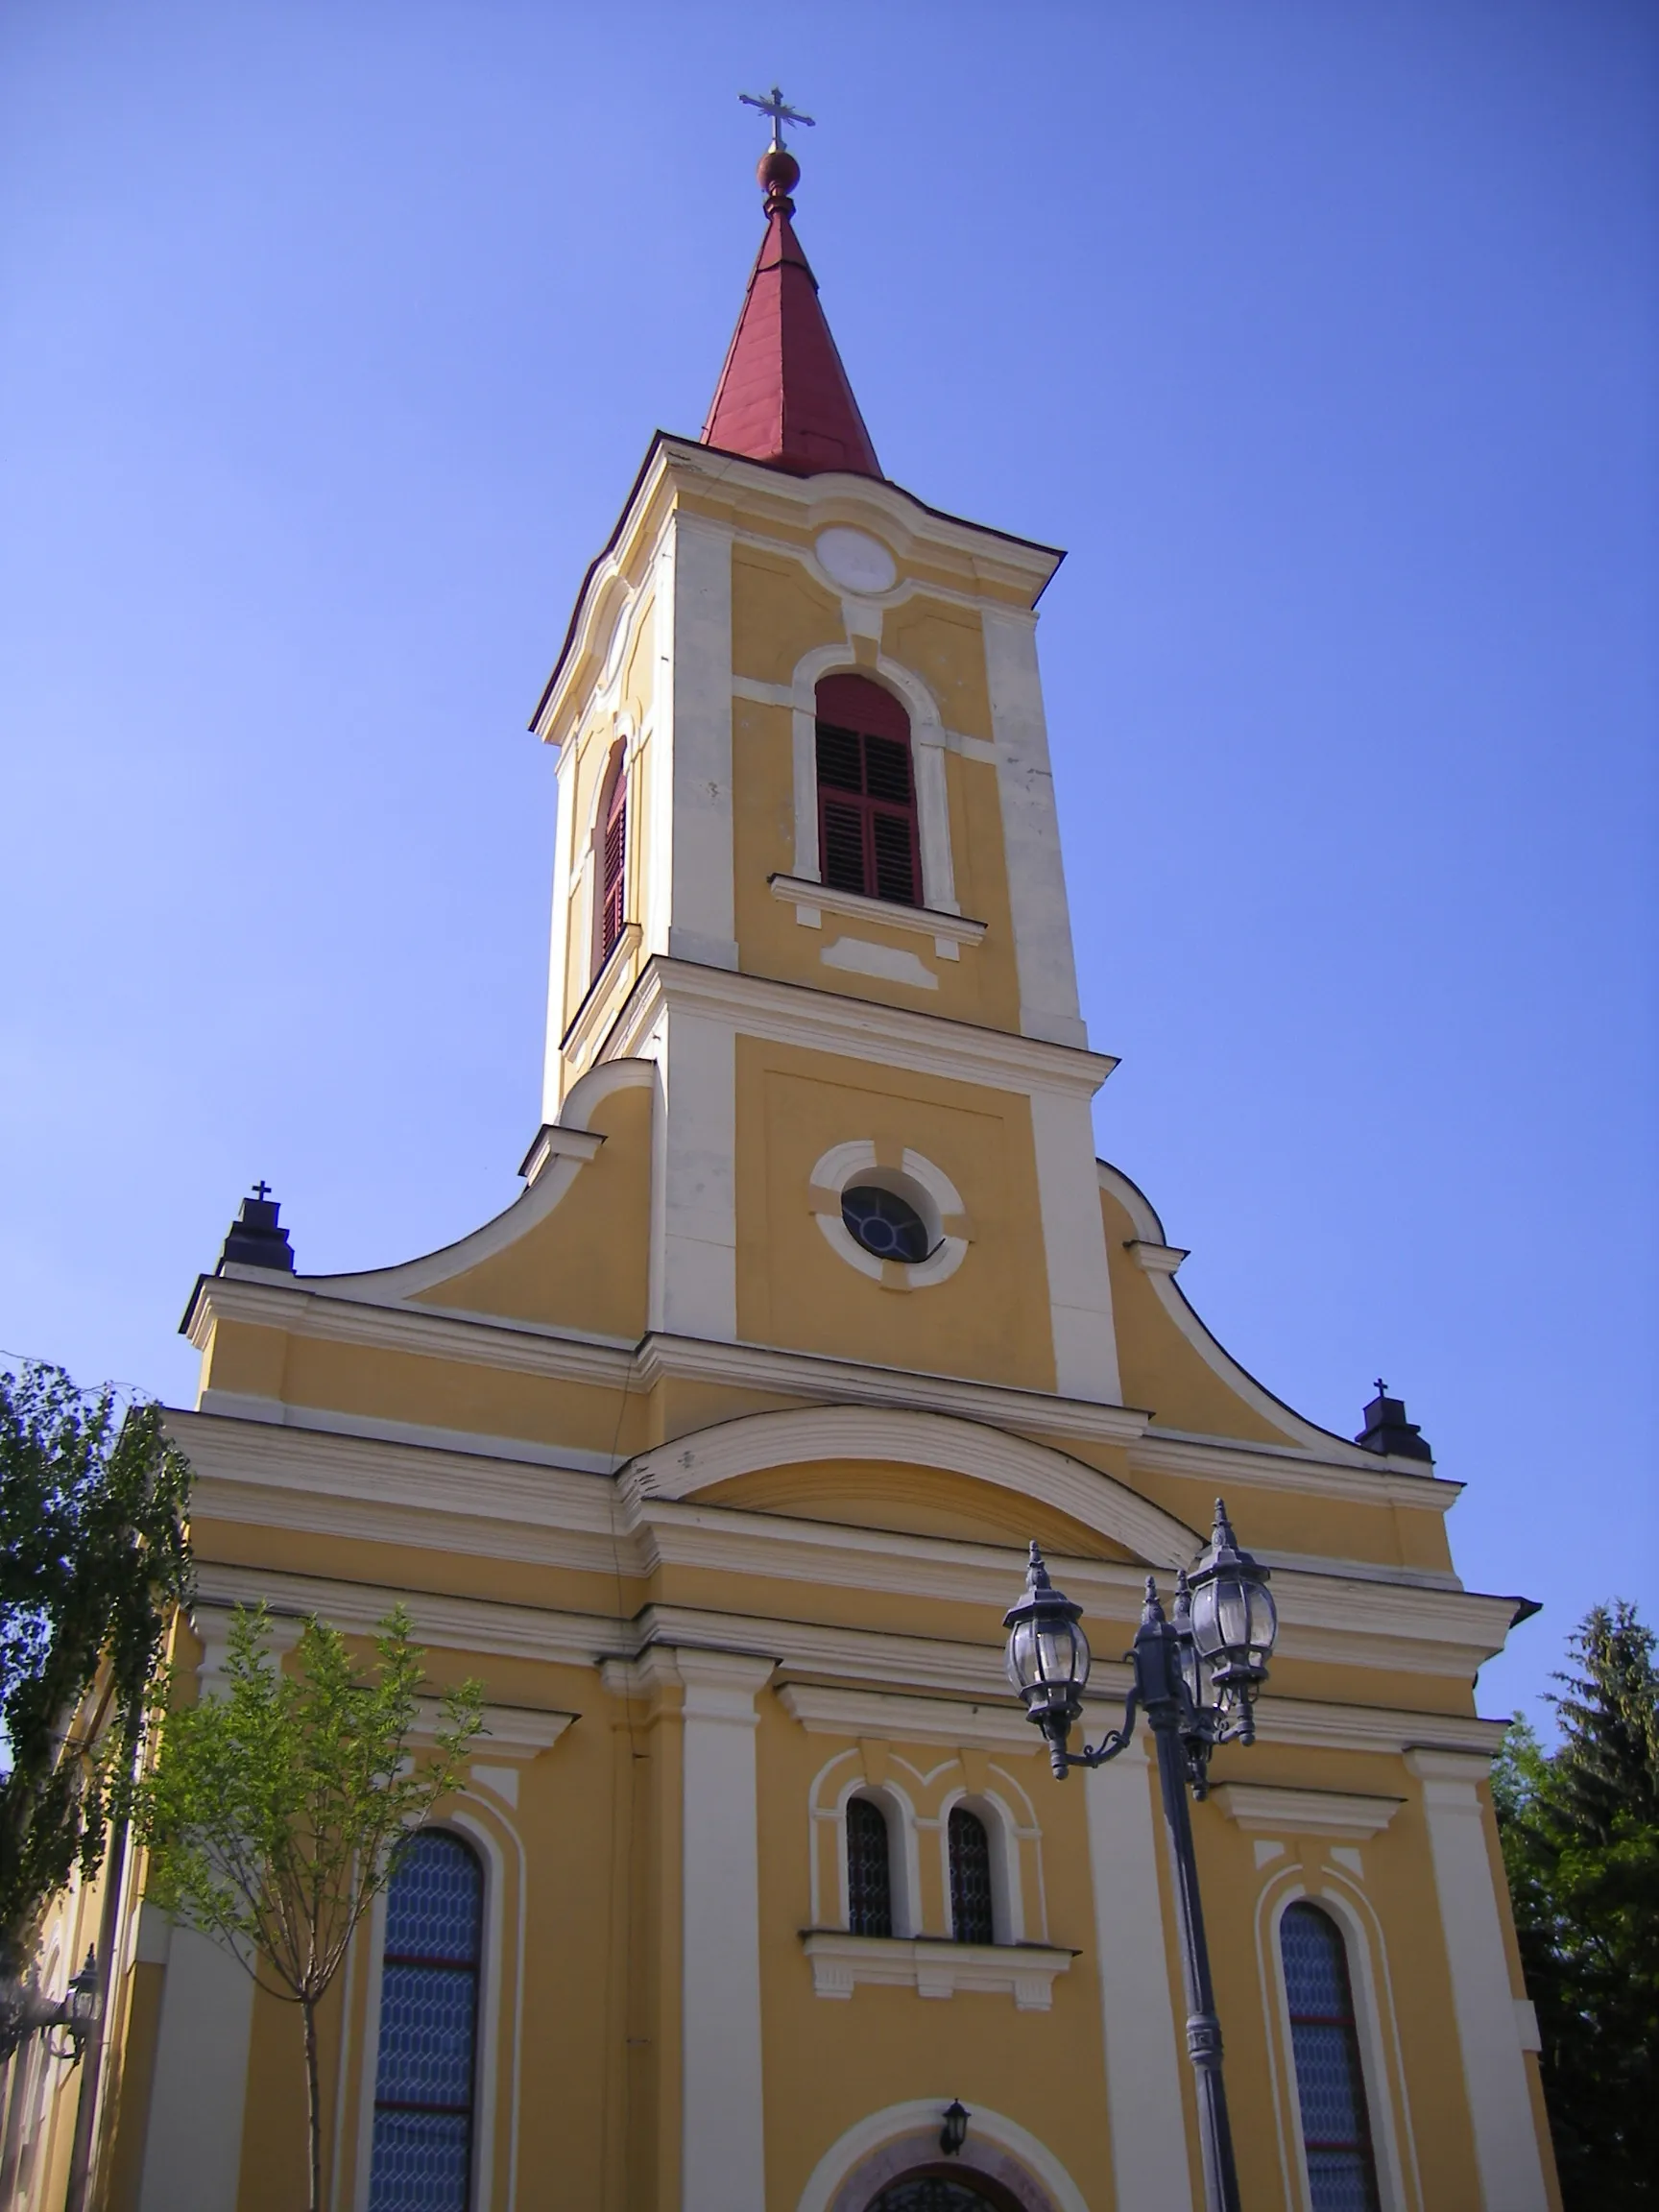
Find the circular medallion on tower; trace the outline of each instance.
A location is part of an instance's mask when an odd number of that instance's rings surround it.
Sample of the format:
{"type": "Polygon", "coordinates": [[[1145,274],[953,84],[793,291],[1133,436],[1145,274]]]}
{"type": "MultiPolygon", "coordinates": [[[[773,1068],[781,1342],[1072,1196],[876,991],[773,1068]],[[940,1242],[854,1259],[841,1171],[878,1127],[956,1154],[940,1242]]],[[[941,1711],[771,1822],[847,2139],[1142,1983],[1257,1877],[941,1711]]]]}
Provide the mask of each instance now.
{"type": "Polygon", "coordinates": [[[862,594],[880,594],[890,589],[898,579],[896,563],[885,545],[869,534],[850,526],[838,525],[824,529],[814,541],[818,561],[831,580],[844,589],[862,594]]]}

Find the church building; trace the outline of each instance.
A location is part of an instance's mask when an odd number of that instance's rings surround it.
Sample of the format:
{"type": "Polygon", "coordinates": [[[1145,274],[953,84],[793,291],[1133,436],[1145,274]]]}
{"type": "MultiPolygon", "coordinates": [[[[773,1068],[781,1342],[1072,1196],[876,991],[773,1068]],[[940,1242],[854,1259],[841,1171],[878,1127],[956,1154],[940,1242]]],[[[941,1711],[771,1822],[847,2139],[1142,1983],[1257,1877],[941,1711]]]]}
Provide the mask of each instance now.
{"type": "MultiPolygon", "coordinates": [[[[1004,1625],[1035,1538],[1094,1643],[1088,1739],[1118,1724],[1147,1575],[1166,1596],[1205,1546],[1216,1495],[1271,1577],[1282,1626],[1251,1746],[1221,1749],[1192,1817],[1247,2212],[1545,2212],[1560,2202],[1486,1777],[1502,1723],[1477,1717],[1473,1680],[1527,1607],[1463,1588],[1445,1528],[1459,1491],[1385,1392],[1356,1441],[1320,1430],[1239,1367],[1188,1304],[1161,1217],[1125,1170],[1096,1158],[1091,1105],[1115,1062],[1089,1043],[1080,1012],[1036,637],[1056,549],[927,505],[884,475],[792,225],[798,163],[776,137],[760,166],[766,230],[701,437],[658,433],[580,591],[531,726],[557,757],[557,837],[542,1110],[508,1210],[449,1247],[365,1273],[301,1273],[271,1197],[251,1198],[184,1319],[202,1360],[199,1403],[168,1420],[193,1465],[198,1597],[180,1647],[211,1695],[234,1607],[263,1600],[287,1643],[313,1613],[361,1637],[402,1600],[437,1684],[482,1679],[488,1733],[363,1929],[325,2018],[326,2191],[337,2212],[1203,2212],[1203,2178],[1169,1858],[1145,1731],[1113,1763],[1060,1782],[1004,1671],[1004,1625]]],[[[305,2199],[305,2088],[299,2022],[209,1942],[144,1902],[142,1862],[127,1868],[99,2090],[92,2204],[110,2212],[289,2212],[305,2199]]],[[[43,2103],[30,2212],[60,2206],[77,2083],[64,2069],[43,2103]]],[[[93,1890],[64,1906],[71,1961],[99,1921],[93,1890]]]]}

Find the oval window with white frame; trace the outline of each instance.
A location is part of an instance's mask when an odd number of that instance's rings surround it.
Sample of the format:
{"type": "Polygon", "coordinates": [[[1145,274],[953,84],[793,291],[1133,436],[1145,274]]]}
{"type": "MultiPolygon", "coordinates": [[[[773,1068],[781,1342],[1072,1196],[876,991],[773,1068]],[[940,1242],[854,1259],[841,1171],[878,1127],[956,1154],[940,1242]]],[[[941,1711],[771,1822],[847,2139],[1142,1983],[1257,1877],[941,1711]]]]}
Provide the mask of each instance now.
{"type": "Polygon", "coordinates": [[[950,1177],[923,1155],[859,1139],[831,1147],[814,1166],[809,1181],[809,1203],[828,1243],[851,1266],[889,1289],[912,1290],[942,1283],[956,1271],[967,1252],[970,1237],[964,1203],[950,1177]]]}

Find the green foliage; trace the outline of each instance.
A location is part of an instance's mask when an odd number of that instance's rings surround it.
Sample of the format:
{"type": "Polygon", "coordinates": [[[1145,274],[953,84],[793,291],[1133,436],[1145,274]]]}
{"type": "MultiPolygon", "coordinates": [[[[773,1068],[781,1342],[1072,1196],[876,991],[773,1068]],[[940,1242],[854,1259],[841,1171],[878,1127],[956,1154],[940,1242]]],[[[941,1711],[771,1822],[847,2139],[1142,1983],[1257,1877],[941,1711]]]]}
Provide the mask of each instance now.
{"type": "Polygon", "coordinates": [[[1659,2206],[1659,1682],[1654,1637],[1626,1603],[1592,1610],[1572,1639],[1573,1662],[1555,1704],[1562,1735],[1558,1748],[1549,1753],[1525,1720],[1512,1725],[1494,1776],[1495,1800],[1527,1979],[1541,2023],[1545,2080],[1567,2212],[1659,2206]]]}
{"type": "Polygon", "coordinates": [[[112,1388],[84,1393],[60,1368],[32,1362],[0,1376],[0,1716],[11,1766],[0,1781],[0,1972],[16,1971],[28,1959],[41,1911],[76,1867],[93,1874],[105,1849],[109,1780],[131,1767],[173,1606],[189,1593],[189,1556],[184,1522],[189,1465],[161,1431],[159,1408],[144,1403],[122,1409],[112,1388]],[[91,1718],[75,1733],[84,1701],[96,1684],[106,1760],[93,1757],[91,1718]]]}
{"type": "Polygon", "coordinates": [[[324,1622],[306,1623],[288,1671],[274,1659],[266,1612],[239,1609],[231,1623],[224,1693],[165,1712],[157,1759],[140,1786],[138,1834],[152,1858],[147,1894],[244,1955],[256,1954],[273,1992],[293,2001],[321,1998],[337,1971],[360,1915],[391,1873],[397,1848],[456,1780],[465,1744],[481,1727],[481,1692],[475,1683],[446,1696],[431,1754],[411,1760],[408,1744],[420,1716],[422,1652],[410,1640],[408,1616],[400,1606],[380,1625],[373,1676],[359,1676],[344,1635],[324,1622]]]}
{"type": "Polygon", "coordinates": [[[395,1869],[399,1849],[457,1779],[467,1744],[481,1727],[481,1687],[470,1681],[443,1698],[431,1750],[413,1756],[410,1747],[420,1718],[423,1653],[411,1642],[409,1618],[400,1606],[379,1625],[373,1672],[360,1675],[340,1631],[314,1619],[305,1625],[287,1670],[273,1656],[269,1618],[239,1609],[231,1624],[224,1692],[183,1706],[171,1681],[162,1699],[158,1756],[139,1783],[134,1825],[151,1858],[146,1894],[228,1946],[267,1990],[302,2008],[307,2076],[313,2212],[321,2203],[321,2105],[317,2074],[316,2009],[346,1958],[354,1929],[395,1869]]]}

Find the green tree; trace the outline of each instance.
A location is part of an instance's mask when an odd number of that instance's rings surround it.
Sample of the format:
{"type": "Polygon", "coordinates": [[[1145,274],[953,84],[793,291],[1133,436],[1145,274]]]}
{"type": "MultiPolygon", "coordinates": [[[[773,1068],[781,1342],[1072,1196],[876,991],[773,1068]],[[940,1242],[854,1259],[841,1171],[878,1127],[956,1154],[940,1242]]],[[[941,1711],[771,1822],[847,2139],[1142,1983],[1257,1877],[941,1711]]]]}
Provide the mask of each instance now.
{"type": "Polygon", "coordinates": [[[78,1865],[94,1874],[104,1853],[111,1783],[132,1767],[173,1608],[189,1591],[189,1558],[184,1521],[189,1465],[165,1435],[155,1405],[122,1406],[113,1387],[84,1393],[58,1367],[33,1362],[0,1374],[0,1721],[10,1767],[0,1779],[0,1976],[15,1976],[28,1964],[43,1910],[78,1865]]]}
{"type": "Polygon", "coordinates": [[[1626,1602],[1592,1609],[1574,1635],[1562,1695],[1552,1697],[1561,1729],[1558,1746],[1549,1752],[1524,1719],[1511,1726],[1494,1779],[1496,1805],[1527,1985],[1540,2016],[1545,2080],[1567,2212],[1613,2212],[1659,2205],[1659,1681],[1654,1637],[1626,1602]]]}
{"type": "Polygon", "coordinates": [[[396,1869],[399,1849],[457,1778],[467,1743],[481,1729],[481,1688],[471,1680],[443,1697],[434,1740],[423,1755],[411,1752],[421,1714],[423,1652],[411,1641],[409,1617],[400,1606],[380,1624],[371,1675],[358,1673],[344,1635],[324,1622],[307,1622],[287,1670],[272,1654],[270,1622],[263,1608],[238,1611],[231,1623],[224,1692],[182,1705],[169,1682],[156,1757],[138,1786],[135,1831],[151,1854],[147,1895],[229,1948],[262,1988],[301,2008],[307,2087],[310,2212],[321,2212],[323,2157],[317,2015],[366,1910],[396,1869]]]}

